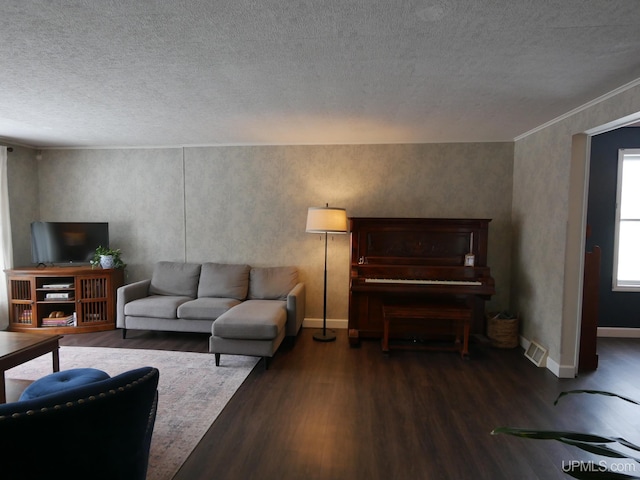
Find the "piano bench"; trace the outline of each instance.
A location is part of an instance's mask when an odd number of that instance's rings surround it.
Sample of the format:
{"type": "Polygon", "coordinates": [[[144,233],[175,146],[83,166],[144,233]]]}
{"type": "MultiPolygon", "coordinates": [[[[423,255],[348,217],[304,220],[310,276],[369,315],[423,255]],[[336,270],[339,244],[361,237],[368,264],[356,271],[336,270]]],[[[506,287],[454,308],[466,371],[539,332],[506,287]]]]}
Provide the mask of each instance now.
{"type": "Polygon", "coordinates": [[[463,358],[469,358],[469,339],[470,329],[473,317],[473,310],[463,303],[435,303],[431,304],[397,305],[383,305],[383,326],[382,351],[387,354],[391,348],[401,348],[435,350],[448,350],[459,351],[463,358]],[[456,339],[454,345],[450,347],[418,346],[392,346],[389,341],[391,320],[401,320],[399,319],[415,321],[444,320],[452,323],[456,328],[456,339]]]}

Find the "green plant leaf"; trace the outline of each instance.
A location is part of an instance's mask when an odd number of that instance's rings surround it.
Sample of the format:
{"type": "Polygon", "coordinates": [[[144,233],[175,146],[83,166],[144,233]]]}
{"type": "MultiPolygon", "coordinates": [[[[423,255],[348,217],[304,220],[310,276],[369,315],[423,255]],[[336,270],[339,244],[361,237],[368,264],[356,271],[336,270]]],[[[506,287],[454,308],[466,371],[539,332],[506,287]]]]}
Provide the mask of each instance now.
{"type": "Polygon", "coordinates": [[[637,401],[628,397],[622,396],[611,392],[595,390],[573,390],[561,392],[555,400],[553,405],[557,405],[558,401],[563,397],[568,395],[585,393],[588,394],[601,395],[605,396],[616,397],[625,401],[636,405],[640,405],[640,402],[637,401]]]}
{"type": "Polygon", "coordinates": [[[100,257],[103,255],[109,255],[113,256],[114,268],[126,268],[127,265],[124,263],[120,257],[121,253],[121,249],[113,249],[99,245],[96,249],[92,260],[90,260],[90,263],[94,268],[100,265],[100,257]]]}
{"type": "Polygon", "coordinates": [[[612,438],[578,432],[566,431],[536,430],[532,429],[509,427],[498,427],[491,432],[492,435],[501,434],[506,434],[519,437],[526,438],[550,440],[558,440],[562,438],[578,441],[597,443],[614,443],[618,441],[612,438]]]}
{"type": "Polygon", "coordinates": [[[602,444],[595,444],[587,442],[579,441],[563,438],[558,438],[557,440],[563,443],[574,446],[582,450],[599,455],[611,458],[628,458],[640,463],[640,459],[636,457],[620,452],[602,444]]]}
{"type": "Polygon", "coordinates": [[[628,441],[623,438],[615,438],[616,441],[622,445],[630,449],[632,449],[636,451],[640,451],[640,446],[639,446],[628,441]]]}
{"type": "Polygon", "coordinates": [[[577,432],[561,431],[537,430],[508,427],[500,427],[493,430],[490,434],[505,434],[529,439],[554,440],[579,448],[585,451],[603,456],[614,458],[628,458],[640,463],[640,459],[613,449],[604,444],[615,443],[637,450],[638,447],[622,438],[612,437],[605,437],[596,435],[577,432]]]}

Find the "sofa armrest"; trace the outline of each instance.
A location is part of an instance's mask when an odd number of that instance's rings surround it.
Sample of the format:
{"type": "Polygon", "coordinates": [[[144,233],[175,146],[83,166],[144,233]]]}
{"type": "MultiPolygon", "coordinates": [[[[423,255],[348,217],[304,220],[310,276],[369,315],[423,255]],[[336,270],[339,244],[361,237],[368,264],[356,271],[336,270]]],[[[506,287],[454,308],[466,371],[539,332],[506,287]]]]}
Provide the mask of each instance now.
{"type": "Polygon", "coordinates": [[[288,294],[286,304],[287,314],[286,335],[289,336],[298,336],[297,335],[305,317],[306,291],[305,284],[301,282],[296,285],[288,294]]]}
{"type": "Polygon", "coordinates": [[[151,283],[151,279],[147,279],[122,286],[117,289],[116,312],[116,326],[119,328],[126,328],[125,322],[124,309],[126,303],[148,296],[149,287],[151,283]]]}

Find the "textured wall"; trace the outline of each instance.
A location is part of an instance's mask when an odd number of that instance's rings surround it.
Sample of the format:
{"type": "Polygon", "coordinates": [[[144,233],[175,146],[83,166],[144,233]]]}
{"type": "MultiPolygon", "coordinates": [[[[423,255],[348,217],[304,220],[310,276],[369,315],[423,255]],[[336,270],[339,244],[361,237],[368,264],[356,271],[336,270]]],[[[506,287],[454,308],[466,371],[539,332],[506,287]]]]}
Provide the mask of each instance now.
{"type": "Polygon", "coordinates": [[[536,340],[549,349],[554,359],[560,350],[565,253],[566,229],[568,206],[569,161],[564,160],[571,157],[571,136],[567,135],[560,139],[555,139],[553,129],[546,130],[519,141],[514,169],[513,255],[516,274],[513,280],[512,291],[515,295],[513,304],[523,319],[522,334],[530,340],[536,340]],[[548,150],[547,144],[556,144],[554,149],[548,150]]]}
{"type": "Polygon", "coordinates": [[[580,170],[588,167],[586,154],[576,160],[575,149],[579,139],[578,135],[640,111],[640,87],[633,87],[568,116],[560,121],[516,141],[514,159],[513,200],[513,238],[512,307],[520,312],[523,319],[523,335],[530,340],[536,340],[549,349],[549,356],[557,365],[560,374],[565,367],[567,373],[573,369],[576,351],[576,336],[579,308],[575,305],[579,302],[580,271],[574,267],[584,253],[582,227],[586,181],[580,170]]]}
{"type": "MultiPolygon", "coordinates": [[[[30,235],[30,221],[38,216],[38,197],[37,164],[35,158],[35,152],[31,149],[12,145],[13,151],[8,153],[7,169],[10,210],[12,229],[13,256],[14,266],[28,264],[31,260],[30,235]]],[[[8,312],[0,312],[0,330],[4,330],[8,325],[8,312]]],[[[0,281],[5,281],[3,273],[0,281]]]]}
{"type": "Polygon", "coordinates": [[[39,201],[36,153],[32,149],[14,146],[13,152],[9,153],[7,166],[10,208],[12,231],[13,257],[15,266],[29,264],[31,260],[30,233],[30,222],[39,217],[39,201]]]}
{"type": "Polygon", "coordinates": [[[128,281],[150,276],[153,264],[157,259],[172,260],[183,260],[185,255],[184,222],[184,206],[182,149],[166,149],[44,150],[38,165],[40,201],[40,220],[51,221],[109,221],[111,247],[122,249],[124,261],[128,264],[128,281]]]}
{"type": "MultiPolygon", "coordinates": [[[[490,218],[489,259],[498,292],[492,304],[494,308],[508,308],[510,264],[510,233],[513,151],[512,143],[460,144],[312,146],[223,147],[160,149],[48,150],[38,163],[41,219],[59,221],[109,221],[112,246],[123,249],[123,258],[129,264],[127,281],[148,277],[154,261],[162,259],[201,261],[244,262],[254,265],[297,265],[307,286],[307,318],[322,317],[322,273],[324,254],[321,236],[304,233],[307,207],[328,204],[346,208],[349,216],[465,217],[490,218]]],[[[329,295],[328,318],[347,319],[349,260],[349,237],[337,234],[329,244],[329,295]]]]}

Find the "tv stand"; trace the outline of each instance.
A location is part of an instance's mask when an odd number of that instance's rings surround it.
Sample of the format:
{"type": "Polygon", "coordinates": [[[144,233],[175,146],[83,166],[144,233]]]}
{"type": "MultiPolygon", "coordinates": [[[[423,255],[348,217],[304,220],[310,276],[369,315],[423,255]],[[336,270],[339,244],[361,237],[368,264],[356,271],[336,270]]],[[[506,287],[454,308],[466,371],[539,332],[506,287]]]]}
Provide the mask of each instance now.
{"type": "Polygon", "coordinates": [[[93,268],[89,266],[38,266],[4,270],[7,276],[9,300],[9,330],[29,332],[40,331],[57,334],[94,332],[115,329],[116,289],[124,284],[124,270],[93,268]]]}

